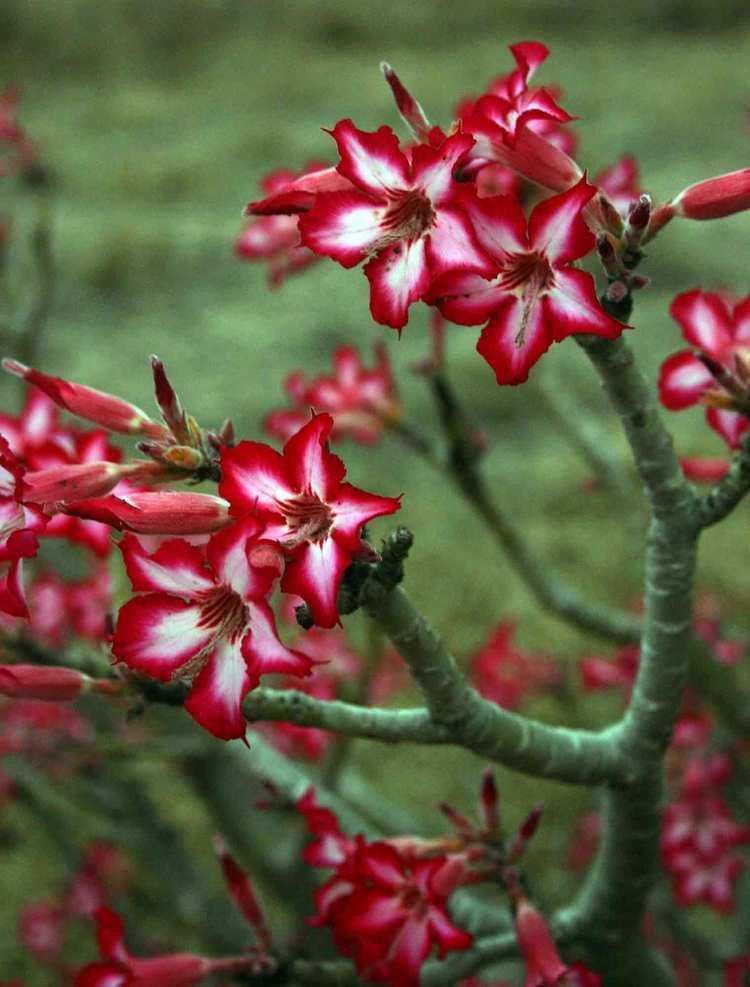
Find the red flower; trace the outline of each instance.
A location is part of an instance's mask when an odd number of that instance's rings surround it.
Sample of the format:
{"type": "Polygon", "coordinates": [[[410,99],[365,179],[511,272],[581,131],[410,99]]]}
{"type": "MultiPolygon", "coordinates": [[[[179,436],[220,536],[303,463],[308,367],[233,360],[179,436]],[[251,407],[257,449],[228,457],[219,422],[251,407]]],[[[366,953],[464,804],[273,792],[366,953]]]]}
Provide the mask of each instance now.
{"type": "Polygon", "coordinates": [[[517,629],[517,621],[509,620],[499,623],[487,642],[471,659],[471,674],[474,685],[484,697],[508,709],[517,709],[529,693],[543,693],[561,681],[560,670],[554,660],[524,652],[515,645],[513,639],[517,629]]]}
{"type": "Polygon", "coordinates": [[[271,412],[265,419],[264,428],[271,434],[285,441],[308,421],[310,408],[331,414],[335,423],[331,436],[334,441],[347,437],[367,445],[375,443],[385,429],[394,424],[400,416],[400,408],[387,351],[382,344],[376,347],[376,363],[372,370],[366,369],[356,348],[348,346],[337,347],[333,359],[333,374],[307,380],[301,371],[287,376],[285,388],[295,407],[271,412]]]}
{"type": "Polygon", "coordinates": [[[124,943],[124,926],[120,917],[109,908],[101,907],[95,914],[97,925],[97,935],[102,962],[90,964],[78,971],[73,987],[193,987],[214,973],[227,973],[253,970],[258,960],[252,956],[221,959],[208,959],[185,953],[166,955],[145,959],[135,958],[127,950],[124,943]]]}
{"type": "Polygon", "coordinates": [[[315,622],[322,627],[332,627],[338,619],[336,599],[343,574],[360,550],[360,528],[375,517],[395,512],[400,506],[399,500],[370,494],[343,482],[346,470],[340,459],[328,451],[326,443],[335,422],[329,414],[317,414],[285,444],[282,455],[263,443],[244,441],[222,453],[222,479],[218,489],[231,503],[230,512],[236,516],[251,513],[267,523],[264,537],[281,543],[289,558],[281,583],[284,592],[297,594],[310,605],[315,622]]]}
{"type": "Polygon", "coordinates": [[[34,955],[42,964],[54,966],[58,962],[64,941],[65,914],[60,905],[53,901],[40,901],[26,905],[21,912],[18,931],[20,940],[28,951],[34,955]]]}
{"type": "Polygon", "coordinates": [[[516,937],[526,965],[526,975],[523,987],[601,987],[602,978],[579,963],[568,965],[561,960],[544,918],[525,898],[521,897],[516,909],[515,917],[516,937]]]}
{"type": "Polygon", "coordinates": [[[183,540],[168,541],[150,556],[133,536],[126,536],[120,544],[133,589],[143,594],[129,601],[119,612],[113,643],[114,656],[132,668],[165,682],[183,676],[192,678],[192,688],[184,707],[199,724],[216,736],[227,740],[244,736],[246,726],[241,706],[245,694],[257,685],[262,675],[272,673],[309,675],[312,663],[302,654],[286,648],[278,638],[273,613],[265,600],[279,571],[270,563],[276,547],[262,540],[263,524],[250,517],[212,536],[207,545],[206,556],[183,540]],[[259,566],[252,563],[253,552],[264,555],[259,566]]]}
{"type": "Polygon", "coordinates": [[[744,987],[747,983],[747,978],[750,973],[750,953],[743,956],[727,961],[724,967],[724,974],[723,987],[744,987]]]}
{"type": "Polygon", "coordinates": [[[579,660],[578,667],[584,689],[588,691],[598,691],[604,689],[617,688],[622,690],[624,702],[628,699],[636,676],[640,660],[640,650],[638,645],[625,645],[617,650],[614,659],[610,659],[598,656],[590,656],[579,660]]]}
{"type": "Polygon", "coordinates": [[[414,987],[418,984],[420,968],[436,945],[440,959],[451,951],[467,949],[473,944],[472,936],[454,926],[446,910],[447,898],[456,885],[443,886],[441,877],[450,861],[445,855],[415,861],[386,842],[367,843],[363,837],[358,837],[353,855],[333,878],[316,893],[317,914],[314,922],[331,926],[338,951],[353,958],[360,973],[368,980],[387,983],[393,987],[414,987]]]}
{"type": "Polygon", "coordinates": [[[423,144],[412,148],[410,161],[400,149],[398,139],[391,129],[383,126],[374,134],[358,130],[350,120],[343,120],[331,131],[340,151],[339,173],[352,183],[352,190],[318,194],[311,210],[299,218],[302,242],[317,254],[331,257],[348,269],[370,257],[364,269],[371,285],[370,308],[373,320],[400,330],[407,322],[409,305],[423,297],[432,279],[443,271],[457,267],[489,272],[490,264],[480,250],[468,220],[457,202],[453,173],[474,143],[471,137],[459,133],[447,138],[438,148],[423,144]]]}
{"type": "Polygon", "coordinates": [[[545,61],[549,53],[545,46],[537,42],[523,42],[510,46],[517,68],[491,85],[488,92],[475,102],[464,100],[457,111],[465,130],[475,137],[477,143],[471,152],[469,170],[473,173],[480,167],[493,162],[512,170],[534,183],[556,192],[564,191],[581,178],[581,168],[568,156],[575,146],[570,134],[561,140],[560,125],[575,119],[558,105],[551,91],[543,88],[529,89],[529,82],[539,66],[545,61]]]}
{"type": "Polygon", "coordinates": [[[750,340],[750,297],[734,303],[719,294],[696,289],[676,296],[669,311],[681,327],[684,338],[694,347],[698,355],[689,350],[683,350],[669,357],[661,367],[659,389],[661,402],[670,410],[681,410],[702,401],[713,405],[706,412],[707,421],[733,449],[737,448],[748,425],[747,417],[732,409],[735,399],[750,391],[750,366],[746,356],[750,340]],[[708,359],[711,369],[701,360],[701,356],[708,359]]]}
{"type": "MultiPolygon", "coordinates": [[[[287,277],[308,267],[319,259],[312,251],[301,245],[297,216],[280,214],[253,217],[235,241],[234,252],[238,257],[252,261],[268,261],[268,285],[273,288],[279,287],[287,277]]],[[[261,182],[261,186],[268,197],[282,195],[296,179],[320,170],[320,164],[310,164],[298,175],[287,170],[278,170],[266,176],[261,182]]]]}
{"type": "Polygon", "coordinates": [[[583,179],[574,187],[535,206],[528,223],[518,202],[510,197],[467,200],[466,209],[484,249],[493,259],[494,270],[488,278],[472,271],[452,271],[435,280],[426,299],[436,303],[447,318],[464,325],[478,325],[488,320],[476,348],[494,370],[499,384],[517,384],[526,380],[532,366],[552,345],[575,333],[591,333],[612,339],[620,335],[624,326],[605,313],[598,303],[592,276],[570,266],[593,248],[595,240],[581,212],[597,191],[583,179]]]}
{"type": "Polygon", "coordinates": [[[694,483],[704,483],[713,485],[722,479],[728,472],[731,464],[729,460],[716,457],[687,457],[680,459],[680,464],[687,479],[694,483]]]}

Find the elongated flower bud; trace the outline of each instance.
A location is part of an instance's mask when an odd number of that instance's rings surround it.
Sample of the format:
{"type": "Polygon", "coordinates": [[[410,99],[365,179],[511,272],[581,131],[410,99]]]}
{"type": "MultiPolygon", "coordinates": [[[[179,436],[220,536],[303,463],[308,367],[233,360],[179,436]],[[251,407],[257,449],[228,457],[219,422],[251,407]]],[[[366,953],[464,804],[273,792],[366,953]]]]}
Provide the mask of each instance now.
{"type": "Polygon", "coordinates": [[[220,836],[214,836],[214,848],[220,862],[227,887],[232,898],[254,934],[258,945],[263,951],[270,952],[272,945],[271,936],[261,907],[255,894],[250,878],[239,866],[228,850],[224,841],[220,836]]]}
{"type": "Polygon", "coordinates": [[[101,522],[119,530],[143,534],[183,535],[211,533],[231,523],[228,502],[213,495],[182,492],[146,492],[128,494],[121,497],[116,495],[80,501],[64,506],[63,513],[82,518],[101,522]]]}
{"type": "Polygon", "coordinates": [[[380,67],[385,79],[391,90],[400,115],[411,131],[414,137],[420,141],[429,142],[429,138],[432,128],[420,104],[406,88],[393,68],[386,62],[382,62],[380,67]]]}
{"type": "Polygon", "coordinates": [[[707,220],[720,218],[750,209],[750,167],[737,171],[708,179],[690,186],[673,198],[670,204],[675,214],[687,218],[697,220],[707,220]]]}
{"type": "Polygon", "coordinates": [[[48,375],[12,359],[3,359],[2,364],[6,371],[40,388],[59,406],[70,412],[117,433],[143,435],[157,439],[167,437],[167,432],[163,425],[155,422],[144,412],[136,406],[117,397],[90,387],[48,375]]]}
{"type": "Polygon", "coordinates": [[[561,960],[544,918],[526,899],[522,897],[516,911],[515,919],[516,937],[526,965],[526,984],[555,984],[569,971],[567,965],[561,960]]]}
{"type": "Polygon", "coordinates": [[[173,474],[166,465],[148,461],[123,464],[101,461],[89,463],[65,465],[27,473],[24,478],[23,498],[25,502],[48,504],[79,500],[101,496],[110,492],[123,480],[128,479],[136,483],[149,484],[170,478],[173,474]]]}
{"type": "Polygon", "coordinates": [[[52,701],[69,701],[86,692],[117,693],[122,689],[122,683],[116,680],[100,679],[93,679],[77,670],[68,668],[17,664],[19,665],[0,665],[0,694],[8,697],[52,701]]]}

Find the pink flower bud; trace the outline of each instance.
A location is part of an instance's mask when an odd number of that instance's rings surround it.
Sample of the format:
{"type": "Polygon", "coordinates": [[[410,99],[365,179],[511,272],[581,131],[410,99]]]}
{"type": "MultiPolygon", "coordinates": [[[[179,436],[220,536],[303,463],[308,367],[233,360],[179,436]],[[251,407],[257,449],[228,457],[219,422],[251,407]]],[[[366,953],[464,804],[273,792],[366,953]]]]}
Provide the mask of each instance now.
{"type": "Polygon", "coordinates": [[[81,694],[90,691],[105,693],[115,693],[121,691],[122,685],[119,681],[103,679],[95,680],[74,669],[68,668],[17,664],[19,665],[0,665],[0,694],[8,697],[52,701],[69,701],[81,694]]]}
{"type": "Polygon", "coordinates": [[[182,492],[143,492],[118,496],[112,495],[105,497],[79,501],[64,506],[63,513],[82,518],[101,522],[121,531],[129,531],[140,534],[186,535],[211,533],[228,525],[231,521],[228,502],[213,495],[182,492]]]}
{"type": "Polygon", "coordinates": [[[680,192],[670,203],[675,213],[686,218],[697,220],[709,220],[723,217],[750,209],[750,167],[741,170],[712,178],[692,185],[680,192]]]}
{"type": "Polygon", "coordinates": [[[342,176],[334,166],[312,172],[308,172],[291,181],[282,189],[275,191],[265,199],[249,203],[244,210],[244,215],[261,215],[294,214],[308,211],[312,206],[318,193],[348,190],[352,188],[351,182],[342,176]]]}
{"type": "Polygon", "coordinates": [[[115,488],[121,481],[128,479],[136,483],[148,484],[167,478],[170,474],[167,466],[147,461],[126,464],[118,464],[106,461],[66,465],[26,473],[24,479],[23,502],[50,504],[103,496],[115,488]]]}
{"type": "Polygon", "coordinates": [[[139,434],[159,439],[168,436],[164,426],[151,420],[147,414],[137,407],[115,396],[86,386],[48,375],[12,359],[3,359],[2,364],[6,371],[25,380],[45,392],[60,407],[112,431],[125,434],[139,434]]]}
{"type": "Polygon", "coordinates": [[[228,851],[224,840],[217,835],[214,839],[214,847],[220,862],[227,887],[232,898],[254,934],[259,947],[268,953],[272,946],[271,938],[262,909],[257,899],[251,882],[248,876],[240,867],[228,851]]]}
{"type": "Polygon", "coordinates": [[[429,143],[430,135],[432,128],[420,104],[404,86],[397,74],[387,62],[382,62],[380,67],[385,79],[391,90],[399,113],[417,140],[429,143]]]}

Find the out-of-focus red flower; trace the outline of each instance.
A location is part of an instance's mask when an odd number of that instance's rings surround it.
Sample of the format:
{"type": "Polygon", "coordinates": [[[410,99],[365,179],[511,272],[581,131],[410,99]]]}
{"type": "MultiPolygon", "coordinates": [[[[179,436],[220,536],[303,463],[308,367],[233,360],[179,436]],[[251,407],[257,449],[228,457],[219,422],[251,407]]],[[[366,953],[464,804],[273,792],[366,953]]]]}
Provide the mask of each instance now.
{"type": "Polygon", "coordinates": [[[508,709],[518,709],[524,700],[530,695],[545,693],[560,683],[561,673],[558,665],[552,658],[525,652],[514,641],[518,626],[518,620],[506,620],[499,623],[487,641],[471,658],[471,676],[473,684],[484,697],[508,709]]]}

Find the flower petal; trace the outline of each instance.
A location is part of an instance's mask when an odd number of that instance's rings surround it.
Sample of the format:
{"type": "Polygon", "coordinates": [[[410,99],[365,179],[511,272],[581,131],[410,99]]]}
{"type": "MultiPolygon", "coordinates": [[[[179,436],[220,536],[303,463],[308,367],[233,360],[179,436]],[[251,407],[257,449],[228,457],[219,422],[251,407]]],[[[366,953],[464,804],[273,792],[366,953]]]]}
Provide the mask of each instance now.
{"type": "Polygon", "coordinates": [[[255,685],[264,674],[284,674],[305,677],[311,674],[313,664],[310,658],[300,652],[286,647],[279,639],[273,613],[269,605],[264,601],[252,601],[247,604],[249,617],[249,630],[243,639],[242,650],[249,674],[255,685]]]}
{"type": "Polygon", "coordinates": [[[543,317],[543,307],[539,304],[532,305],[527,311],[526,323],[524,327],[524,305],[518,298],[508,295],[502,305],[498,307],[488,325],[484,328],[477,344],[477,350],[494,370],[498,384],[517,384],[526,381],[531,368],[555,340],[543,317]]]}
{"type": "Polygon", "coordinates": [[[358,192],[339,192],[319,195],[312,209],[299,217],[299,231],[302,244],[317,254],[330,257],[346,268],[354,267],[362,261],[387,231],[381,226],[387,209],[385,205],[380,205],[358,192]]]}
{"type": "Polygon", "coordinates": [[[555,284],[543,301],[554,335],[555,341],[561,341],[569,335],[577,333],[591,333],[611,339],[617,338],[626,327],[604,311],[597,299],[594,280],[590,273],[571,268],[554,272],[555,284]]]}
{"type": "Polygon", "coordinates": [[[346,471],[343,461],[328,450],[327,441],[334,424],[332,416],[326,413],[321,413],[312,416],[309,422],[287,441],[284,447],[284,457],[288,474],[295,490],[301,493],[312,493],[325,502],[335,495],[346,471]]]}
{"type": "Polygon", "coordinates": [[[161,545],[153,554],[149,554],[137,537],[127,533],[119,544],[131,584],[135,591],[161,592],[180,596],[189,600],[195,599],[197,595],[213,588],[214,582],[199,549],[182,539],[172,539],[161,545]]]}
{"type": "Polygon", "coordinates": [[[508,292],[500,286],[500,278],[489,280],[476,273],[467,271],[451,271],[442,275],[433,282],[425,299],[428,303],[436,304],[443,315],[449,320],[462,325],[479,325],[486,322],[498,306],[508,298],[508,292]]]}
{"type": "Polygon", "coordinates": [[[423,296],[429,286],[430,277],[426,261],[424,237],[412,241],[403,239],[381,250],[363,269],[371,284],[370,309],[373,319],[377,322],[399,330],[407,324],[409,306],[423,296]]]}
{"type": "Polygon", "coordinates": [[[247,724],[242,709],[242,702],[245,696],[255,684],[248,673],[239,638],[231,642],[226,638],[220,638],[205,665],[195,680],[184,708],[203,728],[222,740],[244,738],[247,724]]]}
{"type": "Polygon", "coordinates": [[[681,410],[696,403],[714,382],[714,378],[705,366],[688,350],[671,355],[661,366],[659,380],[659,395],[661,403],[670,410],[681,410]]]}
{"type": "Polygon", "coordinates": [[[436,213],[435,221],[426,239],[426,254],[431,276],[435,277],[446,271],[454,269],[475,270],[489,276],[495,273],[495,267],[489,258],[481,250],[467,215],[461,209],[444,206],[436,213]]]}
{"type": "Polygon", "coordinates": [[[169,681],[189,659],[193,658],[209,645],[213,636],[212,629],[200,626],[201,612],[200,607],[189,604],[178,598],[160,593],[133,598],[120,609],[113,642],[113,655],[130,667],[163,681],[169,681]]]}
{"type": "Polygon", "coordinates": [[[730,448],[735,450],[739,448],[744,434],[750,426],[750,421],[743,415],[737,412],[715,408],[709,408],[706,412],[706,419],[709,425],[723,438],[730,448]]]}
{"type": "Polygon", "coordinates": [[[332,535],[336,540],[351,552],[358,552],[360,541],[360,530],[363,525],[373,518],[394,513],[400,509],[400,498],[392,498],[371,494],[347,483],[341,485],[335,499],[329,501],[329,506],[334,516],[332,535]]]}
{"type": "Polygon", "coordinates": [[[339,587],[344,573],[351,562],[351,554],[347,551],[334,539],[330,537],[321,542],[305,544],[297,556],[288,563],[281,584],[282,591],[300,596],[310,606],[315,623],[322,627],[333,627],[339,618],[336,602],[339,587]]]}
{"type": "Polygon", "coordinates": [[[481,199],[463,192],[460,203],[467,213],[479,243],[483,250],[498,261],[503,262],[507,254],[521,253],[529,251],[527,233],[527,221],[520,203],[516,197],[508,195],[493,196],[481,199]]]}
{"type": "Polygon", "coordinates": [[[249,513],[259,513],[263,515],[278,515],[278,502],[294,496],[295,492],[288,477],[284,457],[265,443],[243,440],[233,448],[223,448],[221,456],[221,468],[222,478],[219,484],[220,493],[230,502],[230,513],[239,516],[249,513]]]}
{"type": "Polygon", "coordinates": [[[341,158],[337,169],[339,173],[364,191],[376,197],[382,197],[387,190],[411,188],[407,159],[401,151],[398,138],[389,126],[383,126],[373,133],[359,130],[349,118],[338,122],[331,133],[336,141],[341,158]]]}
{"type": "Polygon", "coordinates": [[[264,524],[255,517],[247,517],[212,536],[206,547],[207,558],[218,580],[231,588],[243,598],[263,598],[269,593],[273,583],[278,574],[277,570],[271,567],[260,567],[251,565],[247,556],[248,541],[257,539],[264,530],[264,524]]]}
{"type": "Polygon", "coordinates": [[[415,186],[419,186],[434,205],[438,205],[452,192],[454,185],[453,175],[458,165],[474,144],[474,140],[469,134],[457,133],[445,139],[438,148],[425,144],[417,144],[412,151],[412,169],[415,186]]]}
{"type": "Polygon", "coordinates": [[[529,237],[532,249],[544,252],[549,261],[556,263],[566,263],[584,256],[594,248],[595,238],[581,214],[584,207],[596,193],[595,187],[589,184],[584,176],[578,183],[566,191],[541,202],[534,208],[529,220],[529,237]]]}
{"type": "Polygon", "coordinates": [[[681,326],[684,338],[694,346],[720,362],[727,356],[727,350],[731,347],[733,333],[730,315],[727,305],[719,295],[695,289],[678,295],[673,301],[670,307],[670,315],[681,326]]]}

